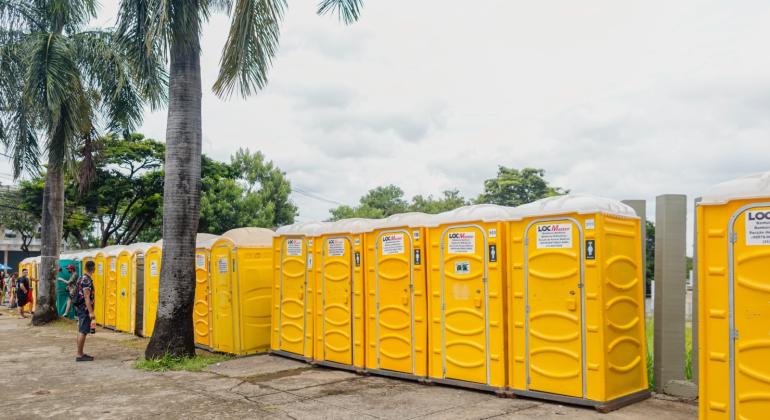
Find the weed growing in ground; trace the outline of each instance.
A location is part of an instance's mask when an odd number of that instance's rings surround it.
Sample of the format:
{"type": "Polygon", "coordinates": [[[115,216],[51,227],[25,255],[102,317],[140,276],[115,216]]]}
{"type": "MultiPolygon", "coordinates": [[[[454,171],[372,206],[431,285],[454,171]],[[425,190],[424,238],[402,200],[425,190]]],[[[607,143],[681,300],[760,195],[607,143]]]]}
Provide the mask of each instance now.
{"type": "Polygon", "coordinates": [[[133,367],[137,369],[155,372],[176,371],[185,370],[183,371],[198,372],[212,364],[230,360],[231,357],[220,355],[197,355],[193,357],[178,357],[167,355],[157,359],[149,359],[141,358],[134,362],[133,367]]]}
{"type": "MultiPolygon", "coordinates": [[[[654,327],[653,320],[649,318],[646,321],[647,356],[648,384],[650,389],[653,389],[654,379],[654,327]]],[[[685,365],[684,369],[685,379],[692,380],[693,376],[693,368],[697,368],[697,366],[693,367],[692,330],[692,325],[688,324],[685,328],[685,365]]]]}

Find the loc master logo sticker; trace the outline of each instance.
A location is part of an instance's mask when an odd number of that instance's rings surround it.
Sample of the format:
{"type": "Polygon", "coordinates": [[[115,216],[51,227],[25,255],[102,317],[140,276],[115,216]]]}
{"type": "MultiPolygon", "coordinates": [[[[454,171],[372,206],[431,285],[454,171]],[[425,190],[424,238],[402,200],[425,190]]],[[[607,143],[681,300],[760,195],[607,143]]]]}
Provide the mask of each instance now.
{"type": "Polygon", "coordinates": [[[220,257],[218,260],[218,271],[223,274],[228,272],[228,259],[225,257],[220,257]]]}
{"type": "Polygon", "coordinates": [[[301,239],[286,239],[286,256],[301,256],[302,254],[303,244],[301,239]]]}
{"type": "Polygon", "coordinates": [[[537,249],[548,248],[572,248],[572,223],[555,223],[553,224],[543,224],[537,226],[537,249]]]}
{"type": "Polygon", "coordinates": [[[448,235],[448,254],[475,254],[475,232],[450,232],[448,235]]]}
{"type": "Polygon", "coordinates": [[[403,254],[405,249],[404,244],[404,233],[393,233],[381,236],[382,255],[390,255],[403,254]]]}
{"type": "Polygon", "coordinates": [[[327,240],[328,256],[335,257],[345,256],[345,240],[341,238],[333,238],[327,240]]]}
{"type": "Polygon", "coordinates": [[[461,261],[463,262],[459,262],[455,263],[455,274],[466,274],[470,273],[470,262],[468,261],[461,261]]]}
{"type": "Polygon", "coordinates": [[[746,211],[746,225],[745,229],[746,245],[753,246],[757,246],[770,245],[770,210],[759,210],[755,211],[746,211]]]}
{"type": "Polygon", "coordinates": [[[196,268],[203,269],[205,266],[205,255],[201,254],[196,254],[196,268]]]}

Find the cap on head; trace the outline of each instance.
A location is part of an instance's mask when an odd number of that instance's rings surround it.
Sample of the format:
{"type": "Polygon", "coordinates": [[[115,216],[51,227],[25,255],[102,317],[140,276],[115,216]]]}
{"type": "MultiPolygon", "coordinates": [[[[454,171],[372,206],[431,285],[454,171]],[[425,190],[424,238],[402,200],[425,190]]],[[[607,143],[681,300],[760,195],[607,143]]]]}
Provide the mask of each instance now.
{"type": "Polygon", "coordinates": [[[75,269],[76,269],[74,265],[70,264],[66,267],[66,269],[71,271],[75,271],[75,269]]]}

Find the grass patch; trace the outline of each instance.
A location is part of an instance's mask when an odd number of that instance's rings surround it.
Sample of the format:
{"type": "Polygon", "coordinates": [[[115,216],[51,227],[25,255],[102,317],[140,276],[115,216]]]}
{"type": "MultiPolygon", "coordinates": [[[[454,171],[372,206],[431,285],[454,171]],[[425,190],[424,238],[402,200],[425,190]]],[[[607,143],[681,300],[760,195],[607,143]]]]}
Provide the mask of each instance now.
{"type": "Polygon", "coordinates": [[[220,355],[197,355],[193,357],[178,357],[167,355],[157,359],[149,359],[141,358],[134,362],[133,367],[137,369],[155,372],[176,371],[185,370],[183,371],[198,372],[212,364],[230,360],[231,357],[220,355]]]}
{"type": "MultiPolygon", "coordinates": [[[[650,318],[646,320],[647,359],[648,381],[649,389],[653,389],[654,379],[654,326],[653,319],[650,318]]],[[[692,337],[693,333],[691,324],[687,324],[685,327],[685,344],[684,375],[686,380],[692,380],[693,376],[693,360],[692,337]]]]}

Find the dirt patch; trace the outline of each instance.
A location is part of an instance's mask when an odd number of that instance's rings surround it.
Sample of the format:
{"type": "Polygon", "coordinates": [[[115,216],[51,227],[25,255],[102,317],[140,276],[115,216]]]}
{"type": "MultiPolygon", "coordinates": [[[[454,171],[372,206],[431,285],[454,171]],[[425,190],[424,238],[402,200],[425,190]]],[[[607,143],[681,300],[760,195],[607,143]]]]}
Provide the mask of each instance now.
{"type": "Polygon", "coordinates": [[[302,367],[298,368],[280,371],[250,376],[242,379],[247,382],[254,383],[266,382],[277,379],[299,375],[304,372],[309,371],[315,369],[314,367],[302,367]]]}

